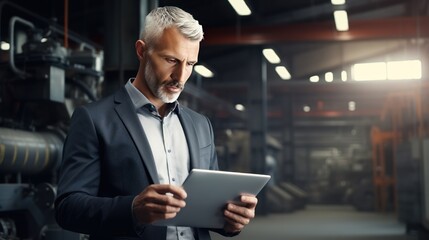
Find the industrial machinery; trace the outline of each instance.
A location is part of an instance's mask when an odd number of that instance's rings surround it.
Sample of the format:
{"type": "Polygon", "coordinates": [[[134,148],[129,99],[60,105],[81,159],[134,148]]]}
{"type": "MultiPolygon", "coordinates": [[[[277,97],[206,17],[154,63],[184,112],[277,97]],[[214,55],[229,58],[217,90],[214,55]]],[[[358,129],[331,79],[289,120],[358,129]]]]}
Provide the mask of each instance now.
{"type": "Polygon", "coordinates": [[[75,107],[81,104],[96,100],[100,94],[100,86],[103,80],[102,66],[103,60],[103,53],[96,45],[69,31],[64,27],[41,17],[8,1],[0,2],[0,39],[1,43],[0,60],[0,239],[82,239],[84,236],[61,229],[55,222],[53,205],[56,195],[57,173],[61,161],[62,147],[67,131],[69,119],[75,107]]]}

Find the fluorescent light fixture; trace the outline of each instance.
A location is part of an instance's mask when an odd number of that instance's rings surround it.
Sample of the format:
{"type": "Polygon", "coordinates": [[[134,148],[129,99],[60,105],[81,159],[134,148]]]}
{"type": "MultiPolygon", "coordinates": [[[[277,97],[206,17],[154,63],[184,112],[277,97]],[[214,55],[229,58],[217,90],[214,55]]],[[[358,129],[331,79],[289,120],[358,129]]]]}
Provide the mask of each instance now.
{"type": "Polygon", "coordinates": [[[311,110],[310,106],[306,105],[303,107],[303,111],[306,112],[310,112],[311,110]]]}
{"type": "Polygon", "coordinates": [[[341,80],[344,82],[348,80],[348,78],[347,71],[343,70],[341,73],[341,80]]]}
{"type": "Polygon", "coordinates": [[[287,67],[281,66],[276,66],[275,69],[277,73],[283,80],[287,80],[291,79],[291,75],[287,69],[285,68],[287,67]]]}
{"type": "Polygon", "coordinates": [[[422,65],[420,60],[408,60],[406,61],[395,61],[387,62],[387,79],[390,80],[400,80],[417,79],[421,79],[422,77],[422,65]]]}
{"type": "Polygon", "coordinates": [[[0,45],[0,49],[2,50],[6,50],[5,51],[10,49],[10,44],[4,41],[1,41],[0,45]]]}
{"type": "Polygon", "coordinates": [[[236,110],[240,111],[244,111],[245,109],[244,105],[240,104],[236,104],[235,107],[236,110]]]}
{"type": "Polygon", "coordinates": [[[242,16],[246,16],[251,14],[251,11],[247,5],[244,0],[228,0],[228,1],[237,13],[238,15],[242,16]]]}
{"type": "Polygon", "coordinates": [[[333,73],[331,72],[326,72],[325,75],[325,81],[328,82],[333,82],[333,73]]]}
{"type": "Polygon", "coordinates": [[[43,43],[48,41],[48,39],[46,38],[42,38],[41,41],[43,43]]]}
{"type": "Polygon", "coordinates": [[[386,80],[387,78],[386,67],[386,63],[384,62],[375,62],[373,63],[364,63],[354,64],[352,68],[352,71],[354,80],[359,81],[380,80],[386,80]]]}
{"type": "Polygon", "coordinates": [[[206,67],[202,65],[195,65],[194,68],[197,73],[206,78],[212,78],[214,76],[213,72],[206,67]]]}
{"type": "Polygon", "coordinates": [[[349,29],[348,19],[347,12],[344,10],[337,10],[335,11],[334,12],[334,18],[337,31],[348,31],[349,29]]]}
{"type": "Polygon", "coordinates": [[[280,63],[281,60],[280,59],[274,50],[270,48],[266,48],[268,49],[263,49],[263,54],[268,61],[273,64],[277,64],[280,63]]]}
{"type": "Polygon", "coordinates": [[[344,5],[346,1],[344,0],[331,0],[332,5],[344,5]]]}
{"type": "Polygon", "coordinates": [[[309,78],[310,82],[319,82],[319,76],[315,75],[313,76],[312,76],[309,78]]]}
{"type": "Polygon", "coordinates": [[[356,109],[356,103],[353,101],[349,101],[348,103],[348,107],[349,111],[355,111],[356,109]]]}

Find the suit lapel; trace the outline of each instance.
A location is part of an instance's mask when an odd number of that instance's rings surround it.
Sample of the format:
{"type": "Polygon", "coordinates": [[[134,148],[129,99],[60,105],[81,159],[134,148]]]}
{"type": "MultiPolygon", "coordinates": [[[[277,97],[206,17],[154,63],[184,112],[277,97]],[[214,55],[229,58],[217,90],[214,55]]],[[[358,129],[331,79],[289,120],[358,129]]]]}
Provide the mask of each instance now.
{"type": "Polygon", "coordinates": [[[180,107],[179,119],[180,119],[186,138],[190,154],[191,168],[191,169],[196,168],[200,168],[199,153],[199,145],[196,132],[194,127],[193,124],[193,120],[184,109],[184,108],[180,107]]]}
{"type": "Polygon", "coordinates": [[[154,159],[151,150],[149,143],[136,114],[135,110],[131,101],[124,87],[115,95],[115,99],[116,105],[115,110],[128,131],[128,133],[136,146],[141,157],[146,167],[151,178],[153,183],[159,183],[159,179],[158,177],[154,159]]]}

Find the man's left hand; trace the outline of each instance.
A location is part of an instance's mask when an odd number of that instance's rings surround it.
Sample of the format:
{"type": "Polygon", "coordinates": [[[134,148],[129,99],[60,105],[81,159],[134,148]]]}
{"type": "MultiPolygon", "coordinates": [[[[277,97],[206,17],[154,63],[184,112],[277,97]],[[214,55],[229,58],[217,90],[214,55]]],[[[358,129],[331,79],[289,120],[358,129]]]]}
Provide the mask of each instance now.
{"type": "Polygon", "coordinates": [[[241,195],[240,198],[240,203],[236,204],[232,203],[228,203],[224,212],[226,223],[224,227],[224,230],[229,233],[233,233],[241,231],[255,216],[255,210],[258,200],[255,196],[249,195],[241,195]]]}

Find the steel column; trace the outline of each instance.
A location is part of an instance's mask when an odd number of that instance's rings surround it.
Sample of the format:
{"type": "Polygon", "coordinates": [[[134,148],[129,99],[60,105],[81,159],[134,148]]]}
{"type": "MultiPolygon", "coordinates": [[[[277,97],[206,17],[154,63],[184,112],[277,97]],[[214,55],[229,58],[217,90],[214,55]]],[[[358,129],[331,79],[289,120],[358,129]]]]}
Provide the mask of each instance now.
{"type": "MultiPolygon", "coordinates": [[[[249,49],[251,52],[252,59],[248,61],[252,66],[248,67],[252,72],[249,82],[249,96],[248,121],[250,133],[250,151],[251,161],[250,163],[251,171],[257,173],[266,173],[265,165],[267,150],[266,138],[267,134],[267,64],[263,57],[261,47],[254,47],[249,49]]],[[[262,191],[259,196],[258,212],[263,214],[267,213],[265,191],[262,191]]]]}

